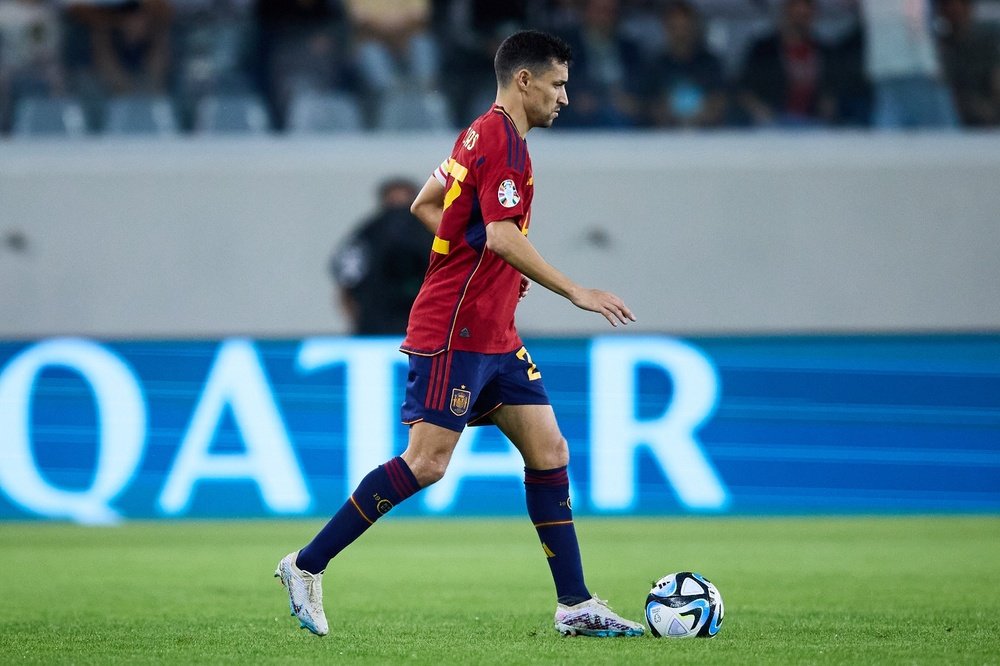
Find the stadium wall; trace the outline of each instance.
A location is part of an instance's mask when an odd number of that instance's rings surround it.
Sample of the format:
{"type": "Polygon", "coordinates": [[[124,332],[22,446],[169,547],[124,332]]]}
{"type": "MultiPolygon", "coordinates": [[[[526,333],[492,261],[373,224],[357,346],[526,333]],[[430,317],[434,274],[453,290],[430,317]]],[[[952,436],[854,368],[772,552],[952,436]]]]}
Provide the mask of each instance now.
{"type": "MultiPolygon", "coordinates": [[[[530,136],[538,186],[531,238],[550,260],[578,280],[618,291],[638,314],[637,331],[687,334],[1000,330],[1000,223],[1000,135],[759,134],[702,136],[653,134],[579,135],[538,132],[530,136]]],[[[344,332],[345,323],[334,306],[325,269],[329,251],[374,206],[374,187],[384,176],[402,173],[422,181],[452,145],[454,136],[381,135],[324,139],[0,142],[0,338],[27,339],[50,335],[222,337],[233,334],[283,337],[344,332]]],[[[587,335],[604,331],[600,318],[576,311],[538,288],[524,303],[519,314],[522,331],[538,335],[587,335]]]]}

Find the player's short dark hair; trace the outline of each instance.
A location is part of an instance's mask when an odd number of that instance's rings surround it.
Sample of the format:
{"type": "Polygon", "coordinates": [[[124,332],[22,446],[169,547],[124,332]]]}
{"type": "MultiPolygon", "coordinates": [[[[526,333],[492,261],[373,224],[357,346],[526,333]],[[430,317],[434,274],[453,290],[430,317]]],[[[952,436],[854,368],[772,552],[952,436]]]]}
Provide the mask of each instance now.
{"type": "Polygon", "coordinates": [[[501,43],[496,53],[494,66],[498,84],[504,86],[519,69],[526,68],[534,74],[549,68],[553,61],[569,65],[572,59],[572,50],[562,39],[550,34],[533,30],[527,30],[513,33],[501,43]]]}

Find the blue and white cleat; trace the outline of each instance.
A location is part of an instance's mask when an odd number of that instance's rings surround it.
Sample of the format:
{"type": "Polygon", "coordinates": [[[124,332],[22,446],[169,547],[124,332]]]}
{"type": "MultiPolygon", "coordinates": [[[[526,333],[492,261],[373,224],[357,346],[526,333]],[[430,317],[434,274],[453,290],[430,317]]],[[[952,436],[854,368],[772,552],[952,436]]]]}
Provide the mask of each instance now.
{"type": "Polygon", "coordinates": [[[301,628],[305,628],[319,636],[327,635],[329,629],[322,602],[322,573],[314,574],[299,569],[295,563],[298,553],[292,551],[279,562],[274,574],[287,589],[291,614],[299,619],[301,628]]]}
{"type": "Polygon", "coordinates": [[[555,616],[555,629],[564,636],[617,637],[643,635],[644,629],[642,625],[623,618],[610,609],[606,601],[595,596],[590,599],[572,606],[558,604],[555,616]]]}

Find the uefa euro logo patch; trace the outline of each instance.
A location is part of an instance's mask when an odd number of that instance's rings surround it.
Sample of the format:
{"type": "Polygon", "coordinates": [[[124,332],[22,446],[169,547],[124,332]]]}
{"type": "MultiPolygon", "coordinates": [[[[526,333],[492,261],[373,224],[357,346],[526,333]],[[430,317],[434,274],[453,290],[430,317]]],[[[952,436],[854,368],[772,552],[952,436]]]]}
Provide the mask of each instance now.
{"type": "Polygon", "coordinates": [[[453,388],[451,396],[450,407],[450,411],[457,416],[462,416],[466,414],[469,408],[471,396],[471,392],[467,390],[457,388],[453,388]]]}
{"type": "Polygon", "coordinates": [[[517,205],[520,201],[520,197],[517,191],[513,180],[507,179],[500,184],[498,191],[498,200],[501,205],[506,208],[511,208],[517,205]]]}

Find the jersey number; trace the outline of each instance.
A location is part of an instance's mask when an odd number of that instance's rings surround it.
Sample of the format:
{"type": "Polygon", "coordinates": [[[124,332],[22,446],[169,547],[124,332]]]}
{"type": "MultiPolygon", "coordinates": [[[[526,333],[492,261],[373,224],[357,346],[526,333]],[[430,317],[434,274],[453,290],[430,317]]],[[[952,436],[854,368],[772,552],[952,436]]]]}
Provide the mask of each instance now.
{"type": "Polygon", "coordinates": [[[530,381],[533,381],[541,378],[541,373],[537,370],[537,366],[532,361],[530,355],[525,347],[522,346],[515,356],[520,360],[524,361],[528,364],[527,375],[530,381]]]}

